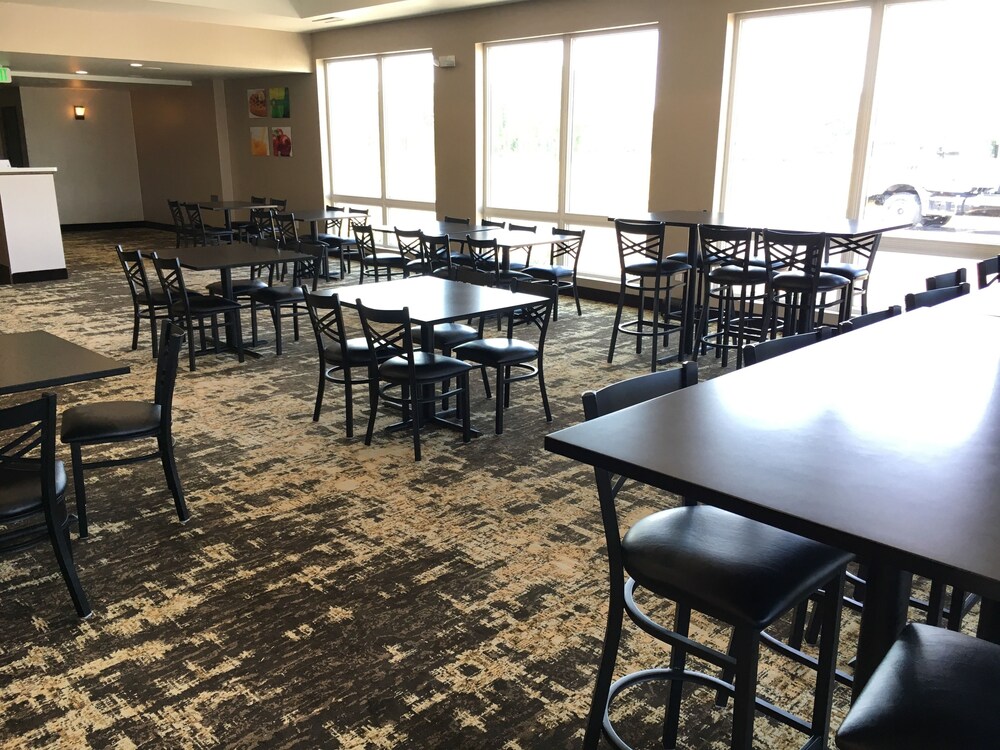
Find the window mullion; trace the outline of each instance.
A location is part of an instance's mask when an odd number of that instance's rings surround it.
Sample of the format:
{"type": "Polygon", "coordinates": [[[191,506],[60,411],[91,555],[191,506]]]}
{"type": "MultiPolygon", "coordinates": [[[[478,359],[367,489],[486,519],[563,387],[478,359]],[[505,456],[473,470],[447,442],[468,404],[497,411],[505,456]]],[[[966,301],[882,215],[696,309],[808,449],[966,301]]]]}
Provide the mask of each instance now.
{"type": "Polygon", "coordinates": [[[571,124],[570,120],[571,92],[571,37],[566,37],[564,41],[560,119],[560,138],[558,191],[556,212],[557,223],[562,224],[567,210],[567,188],[569,172],[570,144],[570,132],[571,124]]]}
{"type": "Polygon", "coordinates": [[[860,216],[865,199],[865,176],[871,136],[871,126],[874,109],[874,94],[885,5],[884,0],[878,0],[872,4],[867,57],[856,125],[853,164],[846,213],[847,217],[856,218],[860,216]]]}
{"type": "Polygon", "coordinates": [[[387,220],[387,206],[386,202],[387,190],[384,109],[383,66],[383,58],[379,56],[377,69],[378,93],[377,101],[378,111],[379,146],[380,170],[380,194],[379,203],[381,210],[381,220],[384,224],[387,220]]]}

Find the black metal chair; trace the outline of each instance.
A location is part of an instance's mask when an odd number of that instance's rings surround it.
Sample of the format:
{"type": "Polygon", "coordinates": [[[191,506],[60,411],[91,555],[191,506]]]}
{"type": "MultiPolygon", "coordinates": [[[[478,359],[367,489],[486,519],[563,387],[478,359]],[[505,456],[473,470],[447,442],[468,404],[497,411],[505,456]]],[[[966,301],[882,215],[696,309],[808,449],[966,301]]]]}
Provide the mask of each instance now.
{"type": "MultiPolygon", "coordinates": [[[[453,258],[459,257],[464,253],[465,243],[464,238],[457,237],[451,241],[451,245],[457,246],[457,249],[450,251],[453,258]]],[[[454,217],[445,215],[442,221],[447,223],[458,224],[469,226],[471,225],[471,219],[467,217],[454,217]]]]}
{"type": "Polygon", "coordinates": [[[992,284],[1000,282],[1000,255],[996,256],[998,257],[986,259],[977,263],[977,274],[978,288],[983,289],[992,284]]]}
{"type": "Polygon", "coordinates": [[[207,246],[209,244],[219,245],[223,240],[231,244],[234,239],[234,230],[206,225],[202,216],[200,205],[196,203],[184,203],[183,206],[195,245],[207,246]]]}
{"type": "Polygon", "coordinates": [[[941,287],[921,292],[907,294],[904,299],[904,305],[907,312],[923,307],[931,307],[957,298],[968,294],[971,290],[970,284],[966,282],[956,286],[941,287]]]}
{"type": "Polygon", "coordinates": [[[234,331],[233,339],[240,363],[244,361],[240,312],[241,308],[237,301],[214,295],[205,295],[189,292],[185,283],[180,263],[177,258],[159,258],[154,251],[151,256],[163,291],[168,301],[171,319],[183,328],[187,333],[189,356],[189,370],[196,371],[196,355],[206,353],[204,329],[205,320],[211,320],[214,353],[220,353],[218,317],[223,316],[234,331]],[[196,320],[198,324],[200,350],[195,348],[194,336],[196,320]]]}
{"type": "Polygon", "coordinates": [[[404,276],[429,274],[434,270],[430,258],[425,256],[421,241],[422,234],[421,230],[405,230],[394,226],[394,232],[399,252],[407,261],[403,269],[404,276]]]}
{"type": "Polygon", "coordinates": [[[373,229],[369,225],[353,226],[360,263],[360,284],[368,277],[377,283],[384,273],[386,280],[391,280],[393,271],[397,271],[400,275],[405,276],[405,270],[409,260],[396,250],[377,247],[375,243],[373,229]]]}
{"type": "Polygon", "coordinates": [[[140,324],[144,318],[149,320],[151,332],[152,356],[156,358],[158,351],[158,334],[157,329],[158,321],[166,318],[169,313],[167,299],[161,289],[150,286],[143,262],[141,251],[124,251],[120,245],[116,245],[116,253],[124,272],[129,287],[133,308],[133,325],[132,350],[137,350],[140,324]]]}
{"type": "Polygon", "coordinates": [[[383,310],[365,307],[359,298],[356,303],[369,350],[370,384],[369,388],[370,412],[365,444],[370,446],[373,435],[379,400],[398,405],[403,411],[404,418],[411,421],[415,460],[421,460],[420,436],[424,407],[433,408],[435,404],[455,396],[458,402],[458,411],[462,419],[463,440],[468,443],[471,438],[469,403],[469,371],[473,366],[458,359],[414,348],[409,309],[383,310]],[[435,384],[457,380],[456,387],[436,391],[435,384]],[[393,356],[382,360],[380,353],[393,352],[393,356]],[[396,388],[401,389],[398,396],[388,391],[396,388]]]}
{"type": "Polygon", "coordinates": [[[749,366],[794,351],[830,338],[838,332],[832,327],[824,326],[805,333],[786,336],[779,338],[748,344],[743,347],[743,362],[749,366]]]}
{"type": "Polygon", "coordinates": [[[528,281],[514,280],[511,286],[511,292],[530,294],[543,297],[545,301],[522,306],[508,313],[506,337],[483,338],[484,321],[480,320],[480,328],[476,340],[454,347],[455,356],[475,363],[482,368],[484,385],[487,398],[491,397],[488,380],[485,374],[485,368],[492,368],[496,370],[495,419],[495,434],[503,434],[503,410],[510,407],[510,387],[512,383],[533,378],[538,380],[546,420],[552,422],[552,415],[548,400],[544,377],[544,348],[553,306],[558,293],[557,286],[541,281],[528,281]],[[534,326],[538,333],[537,342],[514,338],[514,328],[517,324],[534,326]]]}
{"type": "Polygon", "coordinates": [[[764,336],[763,317],[754,313],[754,303],[763,304],[768,275],[767,269],[753,263],[754,238],[753,230],[702,225],[699,229],[701,271],[704,276],[700,285],[703,293],[698,329],[700,345],[714,348],[724,368],[728,365],[729,351],[735,349],[737,369],[743,366],[743,348],[751,337],[758,341],[764,336]],[[709,330],[713,297],[716,301],[715,332],[709,330]]]}
{"type": "MultiPolygon", "coordinates": [[[[824,747],[829,733],[844,570],[852,555],[819,543],[710,506],[685,506],[657,512],[634,523],[622,537],[616,501],[626,481],[598,468],[596,476],[608,556],[610,589],[606,632],[583,745],[586,750],[596,749],[602,733],[616,749],[629,747],[615,729],[608,713],[616,697],[633,684],[657,680],[671,682],[663,728],[662,747],[676,747],[684,682],[690,682],[710,688],[718,696],[735,696],[731,748],[751,749],[756,710],[809,735],[809,747],[824,747]],[[817,669],[811,720],[807,722],[757,696],[758,651],[762,643],[817,669]],[[822,640],[817,660],[787,646],[765,631],[786,612],[806,600],[818,589],[824,590],[822,640]],[[625,614],[642,630],[671,647],[669,667],[641,670],[612,682],[625,614]],[[728,653],[723,653],[688,638],[692,610],[703,612],[734,627],[728,653]],[[651,597],[675,601],[675,621],[673,631],[649,616],[635,600],[642,589],[651,597]],[[723,680],[686,669],[688,654],[723,668],[723,680]]],[[[679,368],[640,376],[583,395],[585,419],[590,420],[697,383],[697,365],[687,361],[679,368]]]]}
{"type": "Polygon", "coordinates": [[[619,295],[607,361],[612,363],[619,332],[636,337],[636,354],[641,354],[643,340],[648,338],[651,343],[651,370],[655,371],[660,361],[658,357],[658,342],[662,336],[665,349],[669,344],[669,335],[674,332],[681,333],[687,324],[684,311],[687,305],[681,304],[681,312],[676,314],[672,310],[672,293],[679,287],[687,295],[687,276],[692,266],[683,261],[665,257],[665,225],[660,222],[634,222],[615,220],[621,274],[619,295]],[[638,292],[638,307],[636,320],[622,321],[628,291],[638,292]],[[645,316],[647,294],[652,297],[652,314],[648,320],[645,316]]]}
{"type": "MultiPolygon", "coordinates": [[[[582,314],[578,286],[578,266],[585,230],[552,228],[553,237],[559,237],[559,241],[554,241],[551,246],[548,264],[533,264],[524,268],[524,272],[536,278],[555,283],[561,290],[570,290],[577,308],[578,316],[582,314]]],[[[558,297],[553,312],[553,319],[558,321],[558,297]]]]}
{"type": "MultiPolygon", "coordinates": [[[[232,221],[231,226],[237,238],[246,239],[245,234],[247,229],[250,225],[250,220],[239,220],[237,221],[232,221]]],[[[264,197],[251,195],[250,199],[250,203],[254,205],[262,205],[266,204],[266,198],[264,197]]]]}
{"type": "Polygon", "coordinates": [[[827,235],[826,257],[820,270],[824,273],[832,273],[847,278],[851,283],[843,290],[846,297],[844,303],[848,315],[852,313],[855,294],[861,296],[861,314],[868,314],[868,288],[876,254],[882,237],[881,232],[859,236],[846,236],[834,234],[827,235]],[[850,257],[851,261],[843,260],[850,257]]]}
{"type": "Polygon", "coordinates": [[[769,273],[764,312],[764,330],[775,332],[778,320],[777,307],[783,307],[782,330],[783,335],[808,332],[823,324],[822,317],[827,305],[821,304],[820,298],[835,292],[840,293],[838,323],[848,318],[848,289],[852,283],[846,276],[821,270],[826,251],[827,235],[822,233],[786,232],[764,229],[761,236],[764,249],[764,264],[769,273]]]}
{"type": "Polygon", "coordinates": [[[47,539],[52,545],[57,563],[78,615],[82,618],[90,618],[92,611],[77,574],[72,554],[70,535],[71,520],[65,504],[66,473],[63,463],[55,458],[56,394],[47,393],[35,400],[0,409],[0,528],[0,554],[6,554],[27,548],[47,539]]]}
{"type": "MultiPolygon", "coordinates": [[[[351,261],[359,258],[355,239],[350,236],[350,221],[348,221],[348,232],[343,232],[343,226],[346,216],[346,211],[344,216],[328,219],[325,224],[325,231],[318,234],[318,239],[330,247],[329,255],[338,258],[340,266],[340,272],[341,278],[346,278],[347,274],[351,273],[351,261]]],[[[335,211],[340,210],[335,205],[326,204],[326,211],[335,211]]],[[[329,269],[325,268],[326,278],[329,279],[329,269]]]]}
{"type": "Polygon", "coordinates": [[[295,247],[299,240],[297,224],[294,213],[274,213],[274,219],[277,231],[276,237],[282,247],[295,247]]]}
{"type": "Polygon", "coordinates": [[[839,324],[839,333],[844,333],[859,329],[901,314],[903,309],[898,305],[893,305],[885,310],[864,314],[850,319],[839,324]]]}
{"type": "Polygon", "coordinates": [[[532,277],[524,272],[513,270],[502,270],[502,254],[497,240],[493,237],[482,238],[466,235],[465,244],[468,251],[468,255],[452,256],[452,265],[471,267],[477,270],[495,274],[498,286],[509,287],[515,280],[528,281],[533,281],[532,277]]]}
{"type": "Polygon", "coordinates": [[[929,291],[951,287],[959,286],[967,281],[967,273],[966,268],[962,267],[955,271],[940,274],[927,278],[925,282],[926,290],[929,291]]]}
{"type": "Polygon", "coordinates": [[[256,343],[258,332],[257,312],[262,309],[267,309],[271,316],[275,333],[275,353],[280,356],[283,352],[282,319],[292,318],[294,340],[298,341],[300,337],[300,318],[309,314],[305,308],[305,298],[301,280],[308,275],[312,280],[312,290],[316,291],[318,279],[322,274],[327,248],[324,244],[307,241],[299,241],[289,249],[311,256],[307,260],[291,261],[292,277],[289,284],[277,283],[279,275],[279,267],[288,264],[279,262],[269,264],[267,285],[250,292],[252,338],[256,343]]]}
{"type": "Polygon", "coordinates": [[[157,361],[155,388],[152,401],[113,401],[79,405],[68,409],[62,414],[61,442],[69,445],[71,450],[76,504],[80,537],[88,537],[87,506],[84,476],[84,470],[124,465],[160,458],[168,487],[172,495],[179,520],[185,524],[190,516],[186,506],[175,459],[172,432],[172,405],[180,352],[184,337],[184,330],[170,321],[164,321],[162,329],[162,345],[157,361]],[[89,446],[136,441],[155,438],[157,450],[140,455],[88,461],[84,462],[82,449],[89,446]]]}
{"type": "Polygon", "coordinates": [[[278,233],[274,210],[267,208],[252,208],[250,212],[250,218],[247,224],[240,229],[239,236],[242,241],[253,242],[260,240],[272,240],[277,241],[278,233]]]}
{"type": "MultiPolygon", "coordinates": [[[[524,261],[508,258],[508,269],[512,271],[523,271],[530,265],[532,246],[512,249],[511,254],[514,252],[520,252],[524,253],[524,261]]],[[[509,231],[520,231],[532,233],[537,233],[537,225],[522,225],[510,223],[508,227],[509,231]]]]}
{"type": "Polygon", "coordinates": [[[306,291],[305,300],[317,344],[319,357],[319,375],[316,400],[312,420],[318,422],[324,396],[326,382],[342,384],[345,390],[346,431],[347,437],[353,437],[354,432],[353,417],[353,388],[354,384],[369,384],[370,351],[365,336],[348,338],[338,294],[322,294],[306,291]],[[363,371],[365,377],[355,378],[353,372],[359,369],[363,371]]]}
{"type": "Polygon", "coordinates": [[[842,750],[940,750],[944,748],[983,749],[996,747],[1000,736],[1000,703],[996,696],[996,675],[1000,673],[1000,645],[963,634],[920,624],[906,626],[853,704],[836,735],[836,746],[842,750]]]}
{"type": "Polygon", "coordinates": [[[171,215],[176,241],[175,247],[188,246],[189,242],[194,242],[195,237],[189,224],[184,209],[179,201],[167,199],[168,205],[171,215]]]}

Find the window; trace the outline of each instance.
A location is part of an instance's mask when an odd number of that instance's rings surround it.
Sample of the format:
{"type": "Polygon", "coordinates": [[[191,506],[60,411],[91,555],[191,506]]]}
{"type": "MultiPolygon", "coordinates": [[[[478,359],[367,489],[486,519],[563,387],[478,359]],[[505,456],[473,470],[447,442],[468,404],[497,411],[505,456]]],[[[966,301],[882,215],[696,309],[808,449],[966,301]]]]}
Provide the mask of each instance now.
{"type": "Polygon", "coordinates": [[[484,217],[509,219],[522,224],[545,224],[589,229],[579,269],[587,275],[618,279],[618,264],[613,235],[607,235],[607,217],[617,212],[643,214],[647,212],[658,37],[656,29],[644,29],[589,34],[489,45],[485,55],[484,217]]]}
{"type": "MultiPolygon", "coordinates": [[[[1000,100],[991,95],[995,29],[1000,21],[1000,4],[992,0],[873,0],[842,6],[737,14],[721,194],[723,210],[783,216],[829,215],[858,217],[891,216],[916,222],[916,226],[883,239],[882,250],[937,254],[942,273],[955,258],[986,257],[996,252],[1000,226],[1000,100]]],[[[897,277],[900,292],[923,288],[922,265],[913,261],[914,274],[897,277]]],[[[879,276],[878,285],[891,282],[879,276]]]]}
{"type": "Polygon", "coordinates": [[[370,209],[373,222],[413,221],[435,217],[435,172],[433,106],[433,61],[430,52],[422,52],[327,61],[325,65],[329,148],[330,202],[370,209]]]}

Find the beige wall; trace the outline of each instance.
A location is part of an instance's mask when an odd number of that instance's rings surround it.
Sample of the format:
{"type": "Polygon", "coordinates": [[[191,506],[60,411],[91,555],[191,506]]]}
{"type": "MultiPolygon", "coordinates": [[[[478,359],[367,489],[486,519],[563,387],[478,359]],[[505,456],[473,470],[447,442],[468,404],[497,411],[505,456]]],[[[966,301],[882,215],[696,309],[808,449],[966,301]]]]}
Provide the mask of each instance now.
{"type": "Polygon", "coordinates": [[[61,224],[142,220],[143,214],[136,145],[129,92],[124,90],[51,88],[21,88],[21,98],[29,162],[34,167],[56,167],[55,183],[61,224]],[[78,103],[87,107],[86,120],[74,120],[72,107],[78,103]]]}
{"type": "Polygon", "coordinates": [[[251,195],[287,199],[289,211],[323,208],[324,194],[322,180],[319,121],[317,103],[316,77],[310,74],[229,79],[225,85],[226,109],[233,182],[233,199],[248,200],[251,195]],[[288,87],[290,100],[290,117],[286,119],[259,118],[251,119],[248,112],[247,91],[252,88],[288,87]],[[270,137],[270,129],[278,127],[291,131],[293,146],[292,157],[251,156],[249,127],[267,127],[270,137]]]}
{"type": "Polygon", "coordinates": [[[221,194],[222,182],[214,105],[213,88],[210,82],[189,87],[148,86],[135,88],[131,94],[136,144],[139,160],[139,176],[143,195],[142,219],[167,224],[172,222],[166,201],[170,199],[183,200],[207,200],[211,194],[221,194]]]}

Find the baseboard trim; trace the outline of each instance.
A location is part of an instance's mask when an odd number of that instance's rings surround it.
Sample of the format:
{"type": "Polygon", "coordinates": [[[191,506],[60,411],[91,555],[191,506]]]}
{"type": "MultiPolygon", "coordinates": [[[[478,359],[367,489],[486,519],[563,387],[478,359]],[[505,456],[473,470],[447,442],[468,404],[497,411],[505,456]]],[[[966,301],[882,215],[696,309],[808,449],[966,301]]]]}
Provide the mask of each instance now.
{"type": "Polygon", "coordinates": [[[138,229],[145,228],[148,223],[144,221],[128,221],[124,222],[87,223],[71,224],[62,224],[60,229],[64,232],[93,231],[115,229],[138,229]]]}
{"type": "Polygon", "coordinates": [[[9,267],[0,264],[0,283],[5,284],[15,284],[39,282],[55,280],[63,280],[68,278],[68,272],[66,268],[34,271],[11,274],[9,267]]]}

